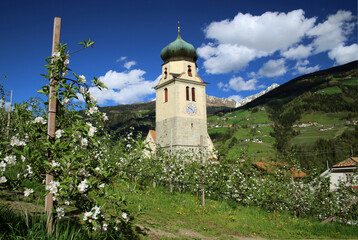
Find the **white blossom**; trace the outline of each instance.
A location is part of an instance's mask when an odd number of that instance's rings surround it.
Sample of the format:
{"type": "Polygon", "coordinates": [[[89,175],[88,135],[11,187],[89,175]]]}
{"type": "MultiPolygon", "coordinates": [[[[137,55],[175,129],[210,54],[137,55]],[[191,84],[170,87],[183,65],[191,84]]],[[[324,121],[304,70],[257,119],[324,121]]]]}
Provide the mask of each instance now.
{"type": "Polygon", "coordinates": [[[53,160],[52,160],[50,164],[51,167],[59,167],[60,165],[60,164],[56,162],[53,160]]]}
{"type": "Polygon", "coordinates": [[[6,163],[3,161],[1,161],[0,164],[0,171],[3,172],[6,170],[6,163]]]}
{"type": "Polygon", "coordinates": [[[66,97],[65,97],[62,102],[63,104],[67,104],[69,101],[70,100],[66,97]]]}
{"type": "Polygon", "coordinates": [[[32,170],[31,165],[27,165],[27,167],[26,171],[27,171],[29,175],[33,174],[32,170]]]}
{"type": "Polygon", "coordinates": [[[81,146],[85,147],[88,145],[88,141],[87,138],[82,138],[81,141],[81,146]]]}
{"type": "Polygon", "coordinates": [[[60,185],[60,183],[58,182],[51,181],[50,183],[46,185],[46,190],[48,190],[51,192],[49,193],[56,194],[58,190],[58,188],[60,185]]]}
{"type": "Polygon", "coordinates": [[[103,183],[99,185],[99,188],[103,188],[102,189],[105,187],[105,183],[103,183]]]}
{"type": "Polygon", "coordinates": [[[84,75],[80,75],[78,79],[79,82],[85,84],[86,83],[86,79],[84,75]]]}
{"type": "Polygon", "coordinates": [[[60,52],[55,52],[54,54],[53,52],[52,58],[53,56],[53,60],[55,60],[55,61],[59,59],[61,55],[60,52]]]}
{"type": "Polygon", "coordinates": [[[88,219],[92,217],[93,213],[91,211],[89,212],[85,212],[84,214],[83,221],[87,221],[88,219]]]}
{"type": "Polygon", "coordinates": [[[93,137],[96,132],[97,132],[97,128],[93,126],[92,125],[92,124],[87,122],[86,124],[89,126],[90,126],[90,128],[88,132],[88,136],[91,137],[93,137]]]}
{"type": "Polygon", "coordinates": [[[56,209],[57,215],[57,216],[60,220],[63,216],[64,217],[65,214],[64,209],[65,208],[59,207],[56,209]]]}
{"type": "Polygon", "coordinates": [[[107,117],[106,113],[103,113],[103,120],[106,121],[108,120],[108,115],[107,117]]]}
{"type": "Polygon", "coordinates": [[[70,59],[66,59],[64,62],[64,65],[67,66],[68,66],[70,61],[68,60],[70,59]]]}
{"type": "Polygon", "coordinates": [[[98,107],[96,106],[91,107],[88,111],[88,114],[91,115],[92,115],[98,112],[98,107]]]}
{"type": "Polygon", "coordinates": [[[16,156],[12,155],[8,155],[10,156],[6,156],[4,159],[5,163],[6,161],[8,165],[14,165],[16,162],[16,156]]]}
{"type": "Polygon", "coordinates": [[[5,176],[1,176],[3,177],[0,177],[0,183],[4,183],[8,181],[7,180],[5,176]]]}
{"type": "Polygon", "coordinates": [[[34,123],[38,123],[45,124],[48,122],[42,117],[37,117],[34,119],[34,123]]]}
{"type": "Polygon", "coordinates": [[[126,212],[123,212],[121,216],[122,216],[122,218],[128,221],[128,216],[126,212]]]}
{"type": "Polygon", "coordinates": [[[21,157],[22,162],[25,162],[26,159],[22,154],[21,157]]]}
{"type": "Polygon", "coordinates": [[[82,181],[81,182],[78,186],[78,188],[79,192],[83,193],[87,190],[88,184],[87,183],[87,179],[86,179],[82,181]]]}
{"type": "Polygon", "coordinates": [[[83,95],[85,93],[85,89],[82,85],[80,88],[80,91],[83,95]]]}
{"type": "Polygon", "coordinates": [[[10,145],[13,146],[24,146],[27,144],[23,141],[21,141],[15,136],[13,136],[10,141],[10,145]]]}
{"type": "Polygon", "coordinates": [[[35,191],[32,189],[25,189],[24,194],[25,197],[27,197],[35,191]]]}
{"type": "Polygon", "coordinates": [[[89,96],[91,103],[95,104],[96,102],[97,104],[97,100],[93,95],[89,94],[89,96]]]}
{"type": "Polygon", "coordinates": [[[108,225],[105,223],[103,223],[102,229],[105,231],[109,230],[107,229],[108,225]]]}
{"type": "Polygon", "coordinates": [[[57,131],[56,129],[55,135],[56,139],[62,138],[61,137],[64,132],[63,130],[59,129],[57,131]]]}

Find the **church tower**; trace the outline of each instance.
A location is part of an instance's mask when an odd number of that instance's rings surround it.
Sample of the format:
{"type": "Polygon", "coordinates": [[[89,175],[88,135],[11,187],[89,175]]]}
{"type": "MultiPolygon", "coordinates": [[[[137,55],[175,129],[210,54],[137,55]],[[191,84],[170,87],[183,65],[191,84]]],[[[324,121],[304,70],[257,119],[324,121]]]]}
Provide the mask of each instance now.
{"type": "Polygon", "coordinates": [[[206,92],[205,89],[207,83],[203,82],[197,74],[197,68],[196,61],[198,57],[195,48],[190,44],[183,40],[180,35],[180,28],[178,28],[178,35],[176,40],[163,48],[160,55],[164,63],[162,65],[162,77],[155,88],[156,92],[156,144],[163,148],[174,152],[180,149],[192,149],[196,151],[200,149],[200,139],[203,135],[203,145],[205,150],[213,151],[213,144],[207,132],[206,92]]]}

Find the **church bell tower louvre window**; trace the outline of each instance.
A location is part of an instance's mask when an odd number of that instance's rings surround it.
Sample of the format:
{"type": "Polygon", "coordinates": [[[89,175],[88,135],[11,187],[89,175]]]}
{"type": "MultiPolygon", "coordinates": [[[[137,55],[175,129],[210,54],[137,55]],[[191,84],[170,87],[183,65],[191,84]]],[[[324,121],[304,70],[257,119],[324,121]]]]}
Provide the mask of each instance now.
{"type": "Polygon", "coordinates": [[[195,88],[192,88],[192,101],[196,101],[195,98],[195,88]]]}
{"type": "Polygon", "coordinates": [[[164,75],[164,79],[168,78],[167,77],[167,68],[165,68],[164,75]]]}
{"type": "Polygon", "coordinates": [[[190,76],[192,76],[192,72],[191,67],[192,66],[188,65],[188,76],[192,77],[190,76]]]}
{"type": "Polygon", "coordinates": [[[168,90],[166,87],[164,90],[164,102],[168,102],[168,90]]]}
{"type": "Polygon", "coordinates": [[[190,100],[189,93],[190,89],[189,91],[189,86],[187,86],[186,89],[186,100],[189,101],[190,100]]]}

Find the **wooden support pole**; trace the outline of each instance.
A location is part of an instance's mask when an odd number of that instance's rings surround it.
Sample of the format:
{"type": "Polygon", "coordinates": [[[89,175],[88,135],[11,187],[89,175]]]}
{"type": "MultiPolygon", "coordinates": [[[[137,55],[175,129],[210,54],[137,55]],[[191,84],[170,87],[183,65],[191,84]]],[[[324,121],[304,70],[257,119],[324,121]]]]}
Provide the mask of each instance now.
{"type": "Polygon", "coordinates": [[[342,213],[353,205],[357,203],[358,201],[358,197],[355,198],[355,199],[350,202],[347,206],[342,209],[342,210],[335,213],[331,216],[325,220],[321,222],[321,224],[325,224],[331,221],[338,215],[342,213]]]}
{"type": "MultiPolygon", "coordinates": [[[[51,76],[50,85],[49,101],[48,116],[48,129],[47,133],[50,140],[55,138],[56,114],[57,99],[56,97],[55,86],[57,82],[55,78],[51,76]]],[[[50,234],[52,233],[53,215],[52,217],[53,199],[53,194],[49,192],[45,198],[45,210],[47,214],[47,233],[50,234]]],[[[61,18],[55,17],[54,21],[53,36],[52,51],[52,55],[57,52],[57,46],[60,42],[61,20],[61,18]]],[[[46,185],[53,181],[53,176],[47,173],[46,174],[46,185]]],[[[48,160],[51,161],[52,159],[52,154],[49,150],[48,155],[48,160]]]]}
{"type": "Polygon", "coordinates": [[[205,207],[205,184],[204,167],[205,162],[203,148],[204,142],[203,135],[201,135],[200,138],[201,155],[202,162],[202,166],[201,183],[201,190],[202,194],[201,199],[201,206],[204,207],[205,207]]]}
{"type": "Polygon", "coordinates": [[[10,100],[10,104],[8,110],[8,115],[7,130],[7,136],[6,136],[9,141],[9,137],[10,121],[10,115],[12,103],[12,96],[13,92],[11,89],[10,100]]]}

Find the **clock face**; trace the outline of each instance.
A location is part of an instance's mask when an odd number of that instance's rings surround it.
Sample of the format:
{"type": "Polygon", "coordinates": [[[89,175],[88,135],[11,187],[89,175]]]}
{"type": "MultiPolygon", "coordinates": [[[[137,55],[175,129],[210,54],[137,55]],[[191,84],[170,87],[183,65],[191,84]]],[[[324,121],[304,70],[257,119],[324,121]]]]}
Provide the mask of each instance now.
{"type": "Polygon", "coordinates": [[[198,111],[196,106],[192,103],[188,104],[187,104],[185,108],[187,114],[188,113],[189,115],[193,115],[197,114],[198,111]]]}

